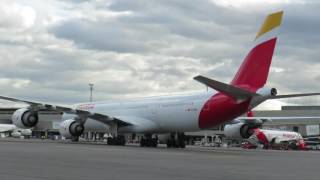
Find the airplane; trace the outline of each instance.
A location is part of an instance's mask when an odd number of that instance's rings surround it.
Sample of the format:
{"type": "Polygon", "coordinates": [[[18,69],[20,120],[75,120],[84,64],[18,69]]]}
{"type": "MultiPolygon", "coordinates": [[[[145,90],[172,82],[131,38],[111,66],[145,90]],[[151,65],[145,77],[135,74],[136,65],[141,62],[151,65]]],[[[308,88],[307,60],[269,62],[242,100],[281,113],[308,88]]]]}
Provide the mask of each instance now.
{"type": "Polygon", "coordinates": [[[306,146],[303,138],[300,133],[291,131],[287,131],[266,129],[260,129],[258,128],[254,130],[254,134],[250,137],[248,138],[248,142],[255,144],[258,142],[262,144],[263,144],[263,148],[267,149],[271,148],[272,149],[285,149],[285,150],[289,149],[294,150],[306,150],[306,146]]]}
{"type": "Polygon", "coordinates": [[[320,117],[259,117],[254,117],[252,111],[247,112],[247,117],[242,117],[238,118],[230,123],[225,125],[224,130],[224,134],[226,138],[231,139],[242,139],[246,141],[242,145],[243,148],[250,149],[254,149],[262,145],[264,149],[285,149],[302,150],[306,150],[306,145],[304,140],[300,133],[291,131],[287,131],[276,129],[262,129],[263,123],[270,121],[276,121],[296,119],[319,119],[320,117]]]}
{"type": "Polygon", "coordinates": [[[22,136],[30,136],[32,135],[32,131],[29,129],[21,129],[16,126],[17,125],[11,124],[0,124],[0,133],[8,132],[12,132],[11,135],[12,137],[19,138],[22,136]]]}
{"type": "Polygon", "coordinates": [[[39,120],[37,112],[41,109],[56,111],[63,113],[63,116],[59,131],[62,136],[77,141],[88,126],[95,127],[108,126],[110,132],[113,136],[108,140],[108,144],[119,145],[125,145],[125,138],[124,133],[131,133],[144,134],[140,141],[141,146],[157,147],[158,139],[153,135],[160,134],[171,134],[167,140],[167,147],[184,147],[184,132],[196,131],[212,128],[233,120],[267,100],[271,99],[292,98],[296,97],[320,95],[320,93],[309,93],[299,94],[277,95],[277,89],[266,86],[270,66],[277,40],[276,30],[278,29],[282,21],[283,11],[279,11],[268,15],[257,34],[254,41],[255,45],[245,58],[233,79],[229,84],[221,82],[199,75],[193,78],[210,88],[210,91],[200,92],[192,94],[163,96],[121,100],[122,101],[97,102],[93,102],[77,104],[71,107],[39,102],[4,96],[0,96],[1,99],[28,104],[29,106],[17,110],[13,113],[12,120],[15,125],[21,128],[30,128],[36,126],[39,120]]]}

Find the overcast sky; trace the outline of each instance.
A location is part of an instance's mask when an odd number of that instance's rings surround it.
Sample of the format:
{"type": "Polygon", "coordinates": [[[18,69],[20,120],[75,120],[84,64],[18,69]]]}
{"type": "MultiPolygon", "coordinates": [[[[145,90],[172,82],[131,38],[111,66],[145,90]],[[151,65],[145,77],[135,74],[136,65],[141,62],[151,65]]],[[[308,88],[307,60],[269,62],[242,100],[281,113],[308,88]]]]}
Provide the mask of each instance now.
{"type": "MultiPolygon", "coordinates": [[[[89,99],[89,83],[94,83],[94,100],[106,100],[131,97],[149,96],[201,90],[206,88],[191,78],[200,74],[228,83],[232,78],[243,59],[252,46],[254,37],[266,15],[275,11],[284,10],[284,17],[269,78],[269,86],[276,87],[280,94],[310,92],[320,92],[320,2],[311,0],[281,0],[255,0],[118,0],[97,0],[93,1],[77,0],[64,1],[60,0],[0,0],[0,94],[10,96],[62,104],[78,103],[89,99]]],[[[282,103],[309,104],[320,104],[319,98],[306,98],[287,101],[282,103]]],[[[280,102],[268,102],[264,106],[275,107],[280,102]]]]}

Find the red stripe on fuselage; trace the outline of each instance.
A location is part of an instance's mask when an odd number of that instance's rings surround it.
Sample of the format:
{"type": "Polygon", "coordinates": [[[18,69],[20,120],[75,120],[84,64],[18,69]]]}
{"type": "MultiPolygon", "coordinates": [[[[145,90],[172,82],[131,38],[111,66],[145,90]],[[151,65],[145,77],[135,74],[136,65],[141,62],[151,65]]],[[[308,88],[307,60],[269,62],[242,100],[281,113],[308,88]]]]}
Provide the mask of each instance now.
{"type": "Polygon", "coordinates": [[[230,121],[246,112],[247,111],[250,104],[250,100],[245,101],[237,104],[236,100],[221,93],[218,93],[210,98],[205,104],[200,113],[199,118],[199,126],[202,130],[203,129],[214,127],[228,121],[230,121]]]}

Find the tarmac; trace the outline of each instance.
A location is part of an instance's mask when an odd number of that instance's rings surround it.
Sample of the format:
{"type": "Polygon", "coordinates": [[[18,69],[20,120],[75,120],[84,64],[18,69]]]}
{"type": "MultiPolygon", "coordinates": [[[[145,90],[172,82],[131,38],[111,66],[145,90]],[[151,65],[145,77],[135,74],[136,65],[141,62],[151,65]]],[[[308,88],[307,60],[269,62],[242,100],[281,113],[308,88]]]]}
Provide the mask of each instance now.
{"type": "Polygon", "coordinates": [[[297,180],[307,179],[310,180],[320,180],[320,175],[319,167],[320,161],[320,152],[308,151],[286,151],[264,150],[246,150],[235,148],[223,148],[197,147],[191,146],[184,149],[168,149],[163,147],[155,148],[143,148],[136,146],[110,146],[102,144],[90,143],[62,143],[53,141],[25,140],[0,140],[0,180],[57,180],[61,179],[76,180],[91,180],[96,179],[119,180],[129,179],[132,180],[162,180],[166,179],[175,180],[204,180],[208,179],[227,180],[231,179],[244,180],[262,180],[266,179],[297,180]]]}

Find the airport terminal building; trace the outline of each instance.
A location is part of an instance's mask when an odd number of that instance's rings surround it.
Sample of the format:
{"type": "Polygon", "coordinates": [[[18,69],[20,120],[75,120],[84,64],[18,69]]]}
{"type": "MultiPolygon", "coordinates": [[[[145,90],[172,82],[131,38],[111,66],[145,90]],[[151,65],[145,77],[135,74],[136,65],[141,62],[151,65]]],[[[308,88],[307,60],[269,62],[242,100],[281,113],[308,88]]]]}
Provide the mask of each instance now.
{"type": "MultiPolygon", "coordinates": [[[[259,111],[254,112],[255,116],[260,117],[296,117],[298,116],[302,118],[296,119],[289,119],[278,121],[272,121],[264,123],[264,128],[272,128],[286,130],[290,130],[295,131],[301,133],[303,137],[312,136],[318,136],[320,129],[320,106],[283,106],[281,110],[259,111]],[[302,117],[311,117],[315,117],[319,117],[319,118],[309,119],[302,117]]],[[[33,136],[38,137],[47,137],[49,138],[53,135],[59,135],[58,131],[61,120],[61,114],[56,112],[48,111],[39,111],[39,122],[37,126],[33,130],[33,136]]],[[[219,135],[223,135],[223,126],[219,126],[221,127],[214,128],[210,130],[206,130],[197,132],[186,132],[186,135],[190,137],[199,137],[219,135]]],[[[0,123],[5,124],[11,124],[11,117],[16,108],[0,108],[0,123]]],[[[85,137],[89,137],[86,134],[85,137]]]]}

